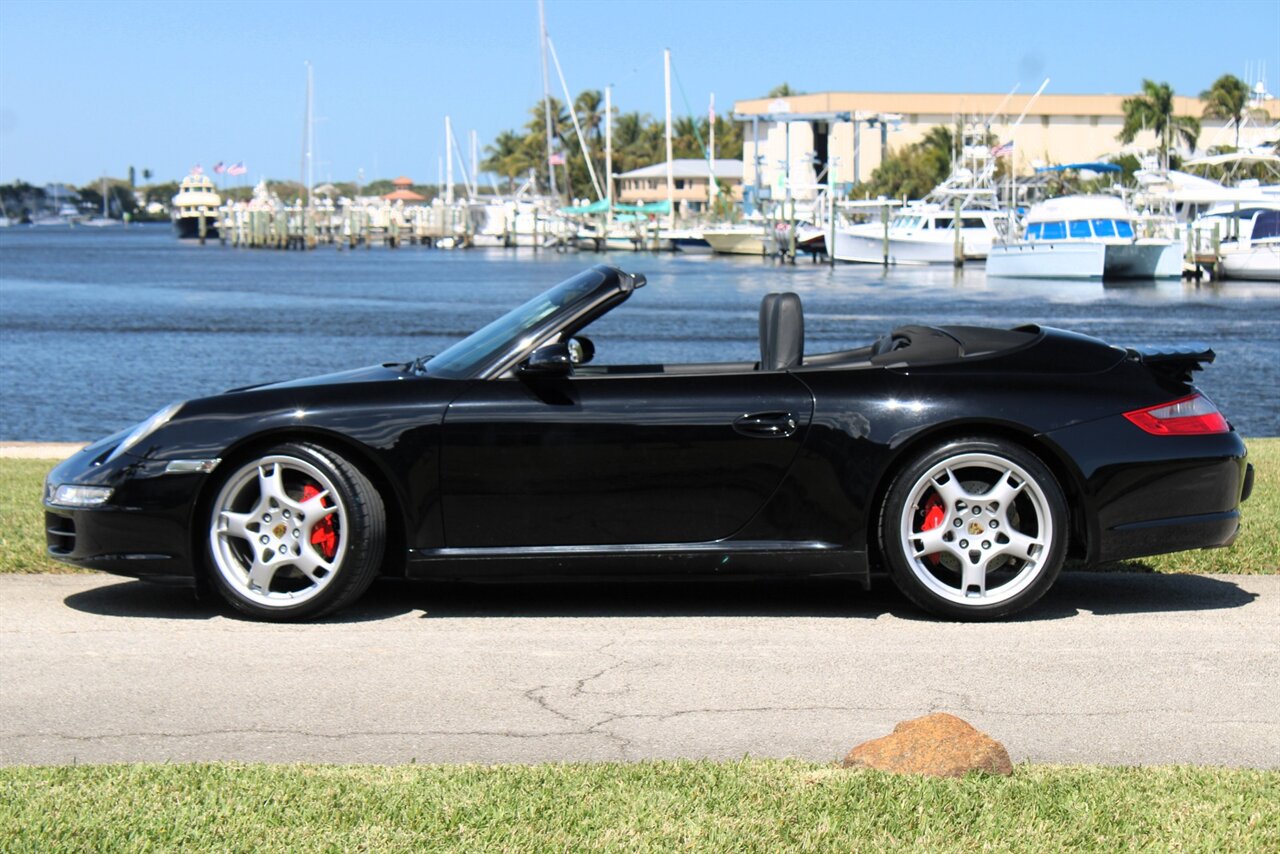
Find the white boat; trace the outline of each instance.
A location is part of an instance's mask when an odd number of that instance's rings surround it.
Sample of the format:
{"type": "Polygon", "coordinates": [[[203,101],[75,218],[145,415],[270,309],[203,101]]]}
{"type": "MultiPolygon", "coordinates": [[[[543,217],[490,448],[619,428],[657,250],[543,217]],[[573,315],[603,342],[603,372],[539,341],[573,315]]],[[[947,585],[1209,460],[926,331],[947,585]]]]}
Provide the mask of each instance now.
{"type": "Polygon", "coordinates": [[[1181,247],[1175,240],[1156,236],[1142,236],[1135,228],[1136,215],[1120,198],[1096,195],[1077,195],[1051,199],[1033,206],[1027,216],[1025,231],[1021,239],[993,245],[987,259],[987,276],[995,278],[1124,279],[1177,278],[1181,273],[1181,247]]]}
{"type": "Polygon", "coordinates": [[[1269,203],[1235,209],[1215,209],[1196,221],[1195,229],[1203,234],[1218,226],[1222,274],[1224,278],[1280,281],[1280,203],[1269,203]]]}
{"type": "MultiPolygon", "coordinates": [[[[888,228],[888,263],[895,265],[953,264],[956,257],[955,211],[934,203],[914,203],[903,209],[890,220],[888,228]]],[[[883,263],[885,259],[885,226],[881,221],[837,228],[835,234],[835,258],[840,261],[859,263],[883,263]]],[[[962,208],[960,218],[961,254],[964,260],[981,260],[986,258],[1006,216],[995,209],[962,208]]]]}
{"type": "Polygon", "coordinates": [[[761,222],[710,227],[703,230],[702,236],[714,253],[721,254],[764,256],[775,250],[775,241],[761,222]]]}
{"type": "Polygon", "coordinates": [[[883,221],[836,228],[833,254],[836,260],[849,262],[903,265],[951,264],[957,260],[957,224],[961,259],[968,261],[985,259],[992,245],[1002,234],[1008,215],[1000,207],[995,179],[996,160],[980,134],[969,131],[960,156],[948,177],[922,200],[910,203],[895,214],[888,224],[887,257],[885,225],[883,221]],[[958,203],[959,221],[955,218],[958,203]]]}
{"type": "Polygon", "coordinates": [[[105,177],[101,183],[102,207],[102,214],[85,220],[81,223],[87,227],[100,228],[121,226],[123,224],[121,220],[110,219],[109,212],[110,191],[106,183],[105,177]]]}
{"type": "Polygon", "coordinates": [[[710,244],[703,235],[702,229],[696,228],[678,228],[676,229],[665,229],[659,232],[659,238],[669,242],[672,250],[687,254],[711,254],[713,251],[710,244]]]}
{"type": "Polygon", "coordinates": [[[222,202],[211,180],[203,174],[190,174],[182,180],[179,191],[172,199],[171,217],[179,238],[187,239],[200,237],[200,222],[203,217],[205,225],[205,237],[216,239],[218,235],[219,211],[222,202]]]}

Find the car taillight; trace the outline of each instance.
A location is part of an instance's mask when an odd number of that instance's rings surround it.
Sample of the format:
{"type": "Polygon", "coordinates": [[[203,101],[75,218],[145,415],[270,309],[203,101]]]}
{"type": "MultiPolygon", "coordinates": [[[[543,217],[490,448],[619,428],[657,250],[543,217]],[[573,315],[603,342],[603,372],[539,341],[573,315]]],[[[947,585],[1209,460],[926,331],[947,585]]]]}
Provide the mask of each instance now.
{"type": "Polygon", "coordinates": [[[1196,394],[1191,396],[1145,408],[1124,413],[1125,417],[1146,432],[1155,435],[1190,435],[1224,433],[1229,431],[1229,425],[1214,403],[1202,394],[1196,394]]]}

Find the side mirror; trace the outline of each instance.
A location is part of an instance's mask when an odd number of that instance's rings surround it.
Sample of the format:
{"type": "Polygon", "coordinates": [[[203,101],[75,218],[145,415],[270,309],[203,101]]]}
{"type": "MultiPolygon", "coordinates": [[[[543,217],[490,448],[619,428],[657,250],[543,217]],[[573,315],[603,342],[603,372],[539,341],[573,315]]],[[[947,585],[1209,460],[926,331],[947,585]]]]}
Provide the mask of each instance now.
{"type": "Polygon", "coordinates": [[[595,347],[593,343],[590,339],[583,336],[571,338],[567,342],[571,359],[574,365],[584,365],[590,362],[594,356],[595,351],[595,347]]]}
{"type": "Polygon", "coordinates": [[[520,373],[527,375],[566,375],[570,373],[574,364],[569,344],[565,342],[558,342],[545,345],[536,349],[520,367],[520,373]]]}

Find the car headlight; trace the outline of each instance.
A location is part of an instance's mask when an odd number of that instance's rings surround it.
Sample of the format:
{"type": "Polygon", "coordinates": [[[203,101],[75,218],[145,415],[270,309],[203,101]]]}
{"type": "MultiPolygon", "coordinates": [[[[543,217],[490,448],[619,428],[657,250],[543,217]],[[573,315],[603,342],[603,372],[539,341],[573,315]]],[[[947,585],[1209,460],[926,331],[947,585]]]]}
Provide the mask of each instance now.
{"type": "Polygon", "coordinates": [[[107,462],[114,459],[125,452],[172,419],[186,402],[178,401],[167,405],[136,426],[111,453],[107,458],[107,462]]]}
{"type": "Polygon", "coordinates": [[[108,487],[78,485],[74,484],[65,484],[57,486],[53,493],[50,503],[61,506],[76,507],[97,507],[107,502],[111,497],[113,490],[108,487]]]}

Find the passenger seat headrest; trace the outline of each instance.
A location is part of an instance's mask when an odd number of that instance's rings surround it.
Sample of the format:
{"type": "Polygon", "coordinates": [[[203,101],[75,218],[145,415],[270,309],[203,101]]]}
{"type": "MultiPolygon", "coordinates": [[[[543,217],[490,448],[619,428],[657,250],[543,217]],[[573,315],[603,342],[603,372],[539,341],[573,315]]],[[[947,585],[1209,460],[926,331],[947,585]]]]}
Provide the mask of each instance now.
{"type": "Polygon", "coordinates": [[[765,371],[789,370],[802,364],[804,335],[803,312],[800,297],[794,293],[770,293],[762,299],[759,318],[761,355],[760,370],[765,371]]]}

